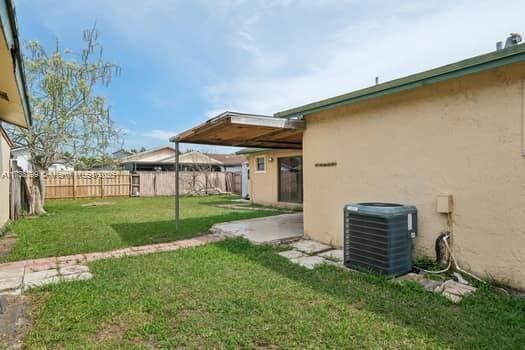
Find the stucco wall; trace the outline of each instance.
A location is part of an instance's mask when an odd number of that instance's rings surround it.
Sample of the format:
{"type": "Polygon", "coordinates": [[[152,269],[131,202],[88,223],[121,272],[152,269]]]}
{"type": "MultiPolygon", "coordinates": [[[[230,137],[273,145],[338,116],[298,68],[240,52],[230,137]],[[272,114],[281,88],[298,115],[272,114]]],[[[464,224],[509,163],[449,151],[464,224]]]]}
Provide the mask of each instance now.
{"type": "Polygon", "coordinates": [[[276,150],[274,151],[260,152],[248,155],[248,159],[250,172],[250,198],[252,203],[265,205],[285,207],[297,207],[301,204],[278,202],[278,163],[277,159],[281,157],[302,156],[302,150],[276,150]],[[266,170],[263,172],[257,172],[255,160],[258,157],[265,157],[266,161],[266,170]],[[271,157],[274,161],[268,161],[271,157]]]}
{"type": "Polygon", "coordinates": [[[342,209],[345,203],[365,201],[382,201],[415,204],[419,212],[419,235],[415,240],[415,254],[434,256],[434,242],[440,231],[447,230],[446,215],[436,213],[436,199],[438,195],[452,194],[454,199],[453,228],[453,248],[460,264],[475,273],[492,277],[516,287],[525,288],[525,161],[522,144],[525,64],[516,64],[506,68],[478,74],[386,97],[321,112],[306,117],[307,125],[303,140],[304,190],[304,221],[305,233],[312,238],[337,245],[342,245],[342,209]],[[315,167],[315,163],[338,162],[336,167],[315,167]]]}
{"type": "Polygon", "coordinates": [[[10,148],[7,142],[4,138],[0,132],[0,231],[9,219],[9,180],[8,176],[9,170],[10,148]]]}

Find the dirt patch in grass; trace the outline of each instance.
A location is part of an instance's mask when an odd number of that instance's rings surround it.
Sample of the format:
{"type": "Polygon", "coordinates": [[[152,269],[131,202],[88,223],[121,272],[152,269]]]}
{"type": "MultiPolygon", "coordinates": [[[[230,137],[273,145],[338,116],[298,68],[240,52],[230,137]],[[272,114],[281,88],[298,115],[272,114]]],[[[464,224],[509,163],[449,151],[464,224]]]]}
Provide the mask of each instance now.
{"type": "Polygon", "coordinates": [[[15,244],[17,240],[18,239],[16,235],[12,234],[7,234],[7,235],[0,239],[0,260],[1,260],[6,256],[7,256],[15,244]]]}
{"type": "Polygon", "coordinates": [[[32,324],[32,318],[30,310],[30,298],[23,296],[6,296],[7,306],[4,314],[0,314],[0,348],[5,349],[22,349],[22,340],[28,332],[32,324]]]}
{"type": "Polygon", "coordinates": [[[114,316],[110,321],[105,323],[102,328],[92,339],[92,343],[101,345],[114,344],[120,344],[125,343],[135,345],[151,344],[155,342],[155,339],[151,337],[145,340],[141,336],[143,328],[153,320],[152,316],[144,312],[136,311],[130,311],[123,314],[114,316]]]}
{"type": "Polygon", "coordinates": [[[103,206],[107,206],[117,204],[114,202],[92,202],[90,203],[85,203],[80,205],[83,207],[92,207],[103,206]]]}

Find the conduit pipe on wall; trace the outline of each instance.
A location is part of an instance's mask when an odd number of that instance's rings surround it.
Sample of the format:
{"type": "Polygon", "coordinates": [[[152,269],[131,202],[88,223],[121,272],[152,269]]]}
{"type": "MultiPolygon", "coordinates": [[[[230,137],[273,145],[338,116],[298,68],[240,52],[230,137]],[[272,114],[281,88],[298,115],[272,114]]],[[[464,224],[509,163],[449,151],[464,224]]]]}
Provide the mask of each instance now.
{"type": "Polygon", "coordinates": [[[419,269],[427,273],[433,274],[437,274],[444,273],[450,270],[453,264],[455,269],[475,279],[480,282],[487,283],[477,276],[461,268],[458,264],[452,252],[452,250],[448,242],[450,238],[450,233],[446,232],[444,235],[440,235],[440,236],[448,253],[448,263],[446,268],[441,270],[435,271],[428,270],[415,266],[419,269]]]}

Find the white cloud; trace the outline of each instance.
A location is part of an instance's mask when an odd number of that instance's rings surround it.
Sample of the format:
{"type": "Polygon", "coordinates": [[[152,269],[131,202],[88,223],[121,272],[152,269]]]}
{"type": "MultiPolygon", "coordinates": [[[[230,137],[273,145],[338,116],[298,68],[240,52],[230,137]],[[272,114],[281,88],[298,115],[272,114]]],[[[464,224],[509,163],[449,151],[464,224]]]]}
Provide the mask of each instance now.
{"type": "Polygon", "coordinates": [[[176,135],[178,132],[174,131],[155,129],[142,133],[142,136],[152,139],[160,141],[164,141],[165,143],[169,143],[169,138],[176,135]]]}
{"type": "MultiPolygon", "coordinates": [[[[372,85],[377,75],[382,82],[494,50],[496,41],[504,39],[510,31],[524,31],[522,1],[499,2],[462,1],[416,2],[395,1],[380,5],[373,2],[359,7],[356,16],[348,17],[348,24],[337,27],[325,26],[318,23],[303,23],[314,28],[301,27],[295,35],[292,28],[275,28],[270,37],[261,36],[270,24],[268,18],[260,18],[254,25],[243,28],[242,36],[249,45],[257,45],[257,51],[262,54],[245,58],[245,69],[249,74],[242,72],[220,82],[208,85],[208,95],[214,103],[211,109],[217,111],[233,106],[240,111],[271,114],[292,107],[372,85]],[[281,41],[287,41],[285,46],[281,41]]],[[[334,10],[333,18],[319,18],[318,21],[337,20],[338,15],[334,10]]]]}

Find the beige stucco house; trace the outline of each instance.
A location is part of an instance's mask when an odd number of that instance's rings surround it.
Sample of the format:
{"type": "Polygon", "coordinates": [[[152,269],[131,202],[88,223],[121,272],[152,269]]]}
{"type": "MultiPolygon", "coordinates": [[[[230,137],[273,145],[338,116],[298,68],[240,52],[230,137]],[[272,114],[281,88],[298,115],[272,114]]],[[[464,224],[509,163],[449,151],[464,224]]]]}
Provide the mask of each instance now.
{"type": "Polygon", "coordinates": [[[0,125],[0,195],[0,230],[10,218],[10,209],[9,211],[10,203],[9,198],[10,190],[10,183],[8,175],[10,170],[10,152],[13,146],[13,145],[7,134],[4,129],[0,125]]]}
{"type": "Polygon", "coordinates": [[[452,248],[459,264],[473,273],[524,289],[525,283],[525,154],[525,44],[511,47],[325,100],[277,113],[262,124],[246,117],[240,129],[240,122],[222,115],[175,137],[171,141],[220,144],[266,148],[246,152],[250,163],[251,198],[254,203],[273,205],[295,205],[302,202],[304,214],[304,234],[312,238],[338,247],[343,243],[343,206],[348,203],[379,201],[414,205],[418,208],[419,233],[414,242],[415,255],[434,256],[434,242],[442,230],[452,232],[452,248]],[[259,127],[283,119],[294,125],[275,122],[274,130],[259,127]],[[293,132],[301,129],[299,142],[293,132]]]}
{"type": "MultiPolygon", "coordinates": [[[[4,122],[26,128],[31,125],[31,119],[25,82],[23,72],[18,35],[15,18],[14,8],[10,0],[0,0],[0,118],[0,122],[4,122]]],[[[9,219],[10,211],[9,198],[10,194],[9,190],[10,186],[10,151],[12,146],[6,133],[0,125],[0,231],[9,219]]]]}

